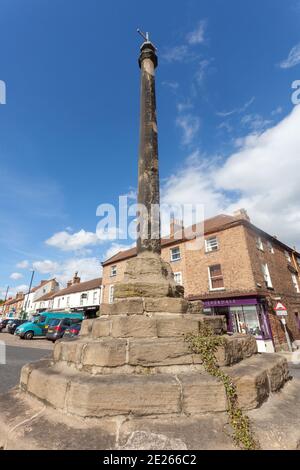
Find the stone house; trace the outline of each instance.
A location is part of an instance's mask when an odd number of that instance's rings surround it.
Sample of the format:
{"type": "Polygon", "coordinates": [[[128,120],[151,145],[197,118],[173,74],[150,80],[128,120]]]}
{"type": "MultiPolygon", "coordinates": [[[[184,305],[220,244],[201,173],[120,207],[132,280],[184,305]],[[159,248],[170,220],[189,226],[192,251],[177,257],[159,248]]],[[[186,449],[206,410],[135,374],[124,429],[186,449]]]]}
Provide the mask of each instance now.
{"type": "MultiPolygon", "coordinates": [[[[183,236],[178,239],[178,225],[172,224],[169,238],[162,238],[162,258],[170,263],[177,282],[184,286],[185,297],[192,301],[203,301],[204,312],[208,315],[225,315],[229,331],[253,334],[257,340],[259,351],[271,351],[287,348],[287,343],[285,333],[280,319],[276,314],[274,308],[278,302],[282,302],[288,311],[287,328],[292,341],[300,339],[300,253],[252,224],[245,210],[240,210],[232,216],[226,215],[219,215],[193,227],[200,237],[200,241],[195,237],[191,240],[183,236]]],[[[103,303],[113,303],[114,284],[122,279],[127,259],[136,256],[136,248],[121,252],[103,262],[103,303]]]]}

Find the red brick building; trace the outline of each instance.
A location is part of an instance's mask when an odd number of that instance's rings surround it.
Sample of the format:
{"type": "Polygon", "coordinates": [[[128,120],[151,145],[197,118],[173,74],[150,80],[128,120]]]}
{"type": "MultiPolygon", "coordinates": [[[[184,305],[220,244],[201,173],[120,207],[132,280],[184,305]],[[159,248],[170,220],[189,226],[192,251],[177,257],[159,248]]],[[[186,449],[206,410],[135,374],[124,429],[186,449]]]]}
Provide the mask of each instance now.
{"type": "MultiPolygon", "coordinates": [[[[287,328],[292,341],[300,339],[300,253],[253,225],[248,218],[246,211],[242,210],[233,216],[221,215],[204,221],[204,226],[192,227],[205,233],[202,246],[198,247],[198,239],[188,240],[174,236],[174,224],[168,238],[162,238],[162,258],[170,262],[176,281],[185,287],[185,297],[192,301],[203,300],[204,311],[208,315],[221,314],[226,316],[229,331],[252,333],[257,339],[260,351],[269,351],[287,348],[287,342],[283,326],[274,309],[278,302],[284,303],[288,311],[287,328]]],[[[113,302],[113,286],[123,278],[126,260],[137,255],[134,248],[117,254],[103,263],[103,303],[113,302]]]]}

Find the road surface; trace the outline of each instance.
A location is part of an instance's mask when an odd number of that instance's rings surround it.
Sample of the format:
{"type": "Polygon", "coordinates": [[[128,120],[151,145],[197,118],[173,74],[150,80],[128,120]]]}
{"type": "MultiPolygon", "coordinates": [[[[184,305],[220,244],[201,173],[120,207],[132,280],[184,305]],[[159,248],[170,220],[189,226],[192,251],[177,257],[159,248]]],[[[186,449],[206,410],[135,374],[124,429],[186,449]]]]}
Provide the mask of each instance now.
{"type": "Polygon", "coordinates": [[[6,392],[11,388],[15,386],[19,383],[20,372],[23,365],[29,362],[35,361],[48,356],[51,354],[53,348],[53,344],[44,339],[40,340],[24,341],[15,336],[5,333],[1,333],[0,336],[1,345],[5,342],[6,356],[6,364],[0,364],[0,393],[6,392]]]}

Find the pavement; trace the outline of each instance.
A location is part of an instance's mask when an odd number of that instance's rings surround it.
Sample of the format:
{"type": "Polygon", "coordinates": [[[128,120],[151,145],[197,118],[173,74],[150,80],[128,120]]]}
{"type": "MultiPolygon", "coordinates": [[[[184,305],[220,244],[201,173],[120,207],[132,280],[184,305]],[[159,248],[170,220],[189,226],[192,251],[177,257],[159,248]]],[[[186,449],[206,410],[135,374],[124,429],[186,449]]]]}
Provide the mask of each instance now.
{"type": "Polygon", "coordinates": [[[5,393],[10,389],[18,384],[22,367],[27,363],[39,360],[50,355],[53,349],[53,343],[43,339],[34,339],[30,341],[22,340],[18,337],[7,333],[0,333],[0,342],[5,343],[6,355],[6,364],[0,364],[0,394],[5,393]]]}

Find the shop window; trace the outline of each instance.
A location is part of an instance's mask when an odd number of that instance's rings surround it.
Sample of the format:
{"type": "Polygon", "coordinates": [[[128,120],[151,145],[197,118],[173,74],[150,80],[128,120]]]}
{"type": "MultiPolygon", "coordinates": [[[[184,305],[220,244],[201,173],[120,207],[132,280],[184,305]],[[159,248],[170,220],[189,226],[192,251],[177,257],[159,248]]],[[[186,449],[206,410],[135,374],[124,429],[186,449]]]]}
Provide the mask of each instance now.
{"type": "Polygon", "coordinates": [[[260,251],[264,251],[264,248],[263,243],[261,237],[257,237],[256,241],[256,245],[257,247],[260,251]]]}
{"type": "Polygon", "coordinates": [[[181,259],[180,250],[180,248],[178,247],[174,248],[173,247],[170,251],[170,258],[172,262],[177,261],[181,259]]]}
{"type": "Polygon", "coordinates": [[[272,289],[273,287],[273,286],[270,274],[269,269],[267,264],[263,264],[262,267],[262,269],[266,286],[268,288],[272,289]]]}
{"type": "Polygon", "coordinates": [[[256,305],[248,306],[230,307],[230,311],[232,318],[232,323],[233,333],[248,334],[258,337],[262,337],[265,336],[264,332],[262,328],[256,305]]]}
{"type": "Polygon", "coordinates": [[[205,249],[206,253],[213,252],[213,251],[217,251],[219,248],[218,241],[217,237],[211,237],[213,238],[206,239],[205,242],[205,249]]]}
{"type": "Polygon", "coordinates": [[[271,254],[274,254],[274,249],[272,244],[269,240],[267,243],[268,249],[271,254]]]}
{"type": "Polygon", "coordinates": [[[215,265],[208,268],[209,280],[209,289],[212,290],[223,290],[224,288],[224,283],[221,266],[220,264],[216,265],[215,265]]]}
{"type": "Polygon", "coordinates": [[[286,249],[285,252],[285,256],[288,262],[291,263],[291,258],[290,254],[286,249]]]}
{"type": "Polygon", "coordinates": [[[117,266],[115,265],[111,267],[111,272],[110,276],[113,277],[117,275],[117,266]]]}
{"type": "Polygon", "coordinates": [[[181,285],[183,285],[182,278],[182,273],[180,272],[176,272],[178,273],[174,273],[174,279],[176,283],[176,284],[181,285]]]}
{"type": "Polygon", "coordinates": [[[112,304],[114,301],[114,287],[115,286],[111,285],[109,287],[109,304],[112,304]]]}
{"type": "Polygon", "coordinates": [[[292,279],[295,289],[297,293],[300,293],[300,290],[298,281],[298,277],[294,274],[292,274],[292,279]]]}

